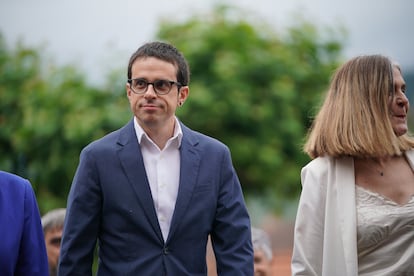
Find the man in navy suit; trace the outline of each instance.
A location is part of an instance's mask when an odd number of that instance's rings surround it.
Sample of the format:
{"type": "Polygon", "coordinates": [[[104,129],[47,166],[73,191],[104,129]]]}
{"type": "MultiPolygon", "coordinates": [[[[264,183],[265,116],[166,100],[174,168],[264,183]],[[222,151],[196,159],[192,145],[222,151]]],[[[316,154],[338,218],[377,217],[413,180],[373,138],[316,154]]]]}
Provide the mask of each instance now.
{"type": "Polygon", "coordinates": [[[189,68],[183,55],[172,45],[160,42],[152,42],[143,45],[131,56],[128,67],[126,91],[134,117],[125,126],[90,144],[82,150],[79,164],[69,193],[58,275],[91,275],[94,252],[97,241],[99,250],[97,275],[207,275],[206,256],[207,239],[210,234],[217,262],[218,275],[253,275],[253,255],[250,222],[239,181],[233,166],[229,150],[223,143],[188,128],[175,116],[176,109],[184,104],[189,94],[189,68]]]}

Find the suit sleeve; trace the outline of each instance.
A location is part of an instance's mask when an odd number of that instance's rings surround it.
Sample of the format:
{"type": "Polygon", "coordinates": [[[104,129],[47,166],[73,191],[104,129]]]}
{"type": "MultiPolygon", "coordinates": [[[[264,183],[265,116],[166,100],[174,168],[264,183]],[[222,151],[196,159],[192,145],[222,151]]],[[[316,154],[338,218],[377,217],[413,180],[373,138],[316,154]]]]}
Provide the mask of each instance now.
{"type": "Polygon", "coordinates": [[[232,164],[229,150],[226,148],[223,157],[221,166],[220,177],[221,181],[220,186],[218,203],[212,238],[212,243],[216,258],[218,275],[253,275],[253,249],[251,239],[250,219],[246,208],[240,183],[232,164]]]}
{"type": "Polygon", "coordinates": [[[61,248],[61,252],[58,272],[59,276],[71,275],[91,275],[95,248],[98,234],[101,209],[101,197],[99,185],[99,179],[94,160],[91,153],[87,150],[83,150],[80,156],[80,162],[78,167],[69,193],[61,248]]]}
{"type": "Polygon", "coordinates": [[[294,236],[294,244],[292,260],[292,275],[304,275],[308,276],[315,275],[322,275],[322,266],[323,244],[324,234],[325,200],[326,191],[324,190],[326,179],[326,174],[322,173],[314,167],[307,167],[303,169],[301,174],[302,186],[302,191],[299,202],[295,225],[294,236]]]}
{"type": "Polygon", "coordinates": [[[44,238],[39,211],[35,195],[28,180],[25,180],[24,203],[24,223],[22,236],[19,253],[18,262],[16,268],[16,273],[13,275],[19,275],[23,276],[26,275],[41,276],[48,275],[48,262],[44,238]]]}

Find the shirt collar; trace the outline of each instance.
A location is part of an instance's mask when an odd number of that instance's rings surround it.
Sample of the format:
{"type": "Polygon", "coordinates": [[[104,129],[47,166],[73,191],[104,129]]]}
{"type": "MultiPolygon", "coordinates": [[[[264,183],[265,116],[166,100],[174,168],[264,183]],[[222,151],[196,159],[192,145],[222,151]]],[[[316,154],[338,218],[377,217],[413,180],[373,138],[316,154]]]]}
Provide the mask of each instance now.
{"type": "MultiPolygon", "coordinates": [[[[171,141],[171,143],[175,141],[177,148],[179,148],[181,144],[183,134],[182,131],[180,123],[177,117],[175,115],[175,121],[174,132],[173,136],[169,138],[169,141],[171,141]]],[[[134,126],[137,138],[138,139],[138,143],[141,144],[143,138],[147,139],[145,140],[152,141],[151,139],[145,132],[139,124],[136,117],[134,115],[134,126]]]]}

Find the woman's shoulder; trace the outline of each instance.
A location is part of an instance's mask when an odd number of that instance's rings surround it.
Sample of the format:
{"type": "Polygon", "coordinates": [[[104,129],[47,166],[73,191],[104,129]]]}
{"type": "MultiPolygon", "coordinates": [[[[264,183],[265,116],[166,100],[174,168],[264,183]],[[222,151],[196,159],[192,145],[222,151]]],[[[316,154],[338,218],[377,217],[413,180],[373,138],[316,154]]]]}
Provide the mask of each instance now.
{"type": "Polygon", "coordinates": [[[315,174],[322,175],[326,174],[330,171],[337,170],[346,170],[352,167],[352,157],[340,157],[324,156],[323,156],[315,158],[308,163],[302,168],[302,174],[311,172],[315,174]]]}
{"type": "Polygon", "coordinates": [[[328,168],[330,164],[334,161],[334,158],[330,156],[321,156],[312,160],[304,166],[302,170],[323,170],[328,168]]]}

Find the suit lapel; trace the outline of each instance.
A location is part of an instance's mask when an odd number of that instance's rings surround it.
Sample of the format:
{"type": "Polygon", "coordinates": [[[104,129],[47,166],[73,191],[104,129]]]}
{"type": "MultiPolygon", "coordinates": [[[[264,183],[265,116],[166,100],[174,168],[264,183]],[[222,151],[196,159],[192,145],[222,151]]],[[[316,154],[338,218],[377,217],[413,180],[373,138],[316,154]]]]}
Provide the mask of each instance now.
{"type": "Polygon", "coordinates": [[[156,213],[150,189],[147,177],[141,152],[135,132],[133,120],[132,120],[121,130],[118,142],[119,149],[118,150],[118,155],[122,166],[132,188],[154,231],[161,240],[163,240],[156,213]]]}
{"type": "Polygon", "coordinates": [[[357,237],[356,228],[357,221],[355,194],[355,182],[354,161],[352,157],[343,157],[337,159],[336,170],[335,169],[336,177],[336,182],[338,205],[337,207],[340,213],[338,214],[339,218],[340,228],[342,233],[341,237],[342,239],[346,268],[346,275],[357,275],[357,247],[356,235],[357,237]]]}
{"type": "Polygon", "coordinates": [[[414,151],[412,150],[408,150],[410,151],[406,151],[405,154],[409,163],[409,164],[414,172],[414,151]]]}
{"type": "Polygon", "coordinates": [[[190,130],[181,123],[181,127],[183,132],[183,137],[180,150],[180,180],[178,193],[173,216],[171,223],[170,230],[167,241],[170,240],[174,233],[178,227],[179,223],[183,218],[193,192],[199,170],[200,162],[200,157],[195,147],[197,145],[198,141],[195,140],[190,130]]]}

